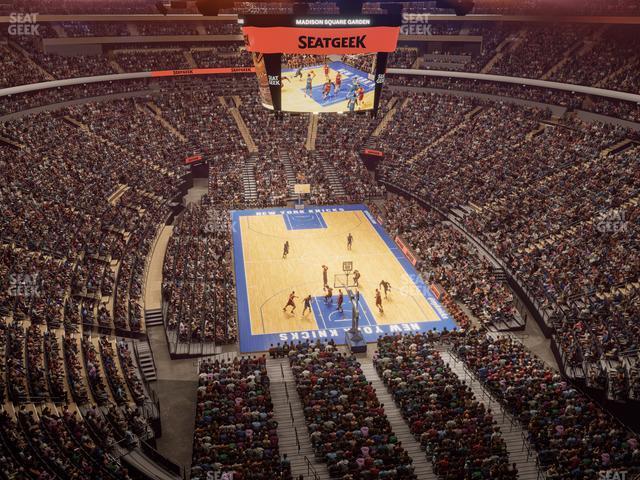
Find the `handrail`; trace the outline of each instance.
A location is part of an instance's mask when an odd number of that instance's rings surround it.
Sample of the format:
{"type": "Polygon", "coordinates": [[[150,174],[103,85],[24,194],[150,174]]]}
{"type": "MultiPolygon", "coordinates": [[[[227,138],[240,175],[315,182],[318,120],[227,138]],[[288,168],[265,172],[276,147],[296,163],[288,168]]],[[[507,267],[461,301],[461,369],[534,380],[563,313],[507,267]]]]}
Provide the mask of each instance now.
{"type": "Polygon", "coordinates": [[[312,465],[310,460],[305,454],[304,459],[307,465],[307,475],[309,476],[313,475],[312,479],[316,480],[320,480],[320,478],[318,474],[312,465]]]}
{"type": "Polygon", "coordinates": [[[297,427],[294,426],[294,430],[296,441],[297,448],[297,452],[300,453],[301,447],[301,446],[298,435],[297,427]]]}

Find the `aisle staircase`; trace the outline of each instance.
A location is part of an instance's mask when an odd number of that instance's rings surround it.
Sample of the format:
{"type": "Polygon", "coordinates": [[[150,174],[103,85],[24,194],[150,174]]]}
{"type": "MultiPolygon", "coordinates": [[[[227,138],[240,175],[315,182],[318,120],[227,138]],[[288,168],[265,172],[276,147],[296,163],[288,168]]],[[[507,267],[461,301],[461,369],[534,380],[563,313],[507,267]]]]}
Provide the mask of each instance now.
{"type": "Polygon", "coordinates": [[[493,416],[502,433],[502,437],[506,444],[510,462],[517,464],[519,480],[538,480],[538,468],[536,462],[536,455],[526,440],[526,434],[519,422],[505,411],[476,378],[466,371],[463,363],[451,355],[444,347],[439,351],[443,360],[460,379],[465,381],[470,387],[476,398],[492,411],[493,416]]]}
{"type": "Polygon", "coordinates": [[[229,112],[235,121],[239,131],[246,145],[249,152],[252,153],[258,152],[258,149],[251,135],[249,130],[240,113],[237,107],[229,108],[229,112]]]}
{"type": "Polygon", "coordinates": [[[400,411],[386,387],[380,378],[373,364],[371,359],[367,357],[360,360],[362,372],[375,389],[378,399],[384,406],[385,413],[394,433],[407,451],[413,462],[414,472],[417,476],[419,480],[437,480],[438,477],[433,473],[431,463],[427,461],[426,454],[422,449],[419,443],[411,433],[409,428],[400,411]]]}
{"type": "Polygon", "coordinates": [[[380,136],[395,115],[399,108],[397,104],[397,97],[392,97],[389,103],[389,109],[375,129],[371,135],[372,137],[376,137],[380,136]]]}
{"type": "Polygon", "coordinates": [[[314,114],[309,112],[309,120],[307,136],[305,147],[308,151],[314,151],[315,149],[319,119],[319,115],[314,114]]]}
{"type": "Polygon", "coordinates": [[[287,359],[267,359],[267,371],[270,381],[270,388],[274,411],[274,416],[279,425],[277,430],[281,455],[286,454],[291,464],[293,478],[297,479],[299,475],[303,475],[305,479],[329,480],[330,478],[326,465],[316,459],[306,427],[302,405],[295,387],[294,379],[287,359]]]}
{"type": "Polygon", "coordinates": [[[163,323],[162,309],[149,309],[145,311],[145,325],[147,328],[157,326],[162,326],[164,322],[163,323]]]}
{"type": "Polygon", "coordinates": [[[257,202],[258,198],[256,178],[255,179],[256,166],[258,159],[258,153],[251,153],[247,158],[246,156],[243,166],[243,177],[244,197],[245,201],[250,203],[257,202]]]}
{"type": "Polygon", "coordinates": [[[195,69],[199,68],[199,67],[191,52],[188,50],[183,50],[183,55],[186,61],[190,67],[195,69]]]}
{"type": "Polygon", "coordinates": [[[500,61],[504,56],[507,53],[516,49],[522,41],[523,34],[526,34],[526,27],[524,27],[516,33],[508,36],[496,47],[495,54],[485,65],[480,71],[481,74],[490,73],[494,65],[500,61]]]}
{"type": "Polygon", "coordinates": [[[314,162],[321,165],[334,197],[346,197],[346,191],[340,178],[336,172],[336,168],[334,166],[325,156],[316,151],[311,152],[311,157],[314,162]]]}
{"type": "Polygon", "coordinates": [[[139,341],[133,340],[136,344],[134,345],[138,355],[138,365],[141,373],[146,381],[149,382],[157,380],[157,374],[152,352],[147,338],[139,341]]]}
{"type": "Polygon", "coordinates": [[[288,151],[279,151],[279,158],[282,163],[284,167],[285,175],[287,183],[288,191],[289,195],[293,196],[295,195],[294,188],[296,181],[296,177],[291,158],[288,151]]]}

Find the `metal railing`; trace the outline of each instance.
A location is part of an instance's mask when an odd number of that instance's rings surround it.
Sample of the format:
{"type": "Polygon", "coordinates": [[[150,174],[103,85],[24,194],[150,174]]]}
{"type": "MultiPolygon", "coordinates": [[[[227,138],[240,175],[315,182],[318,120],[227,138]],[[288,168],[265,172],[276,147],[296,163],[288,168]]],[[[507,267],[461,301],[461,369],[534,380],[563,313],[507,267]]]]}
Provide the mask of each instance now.
{"type": "Polygon", "coordinates": [[[307,456],[303,456],[307,466],[307,475],[309,478],[313,478],[315,480],[320,480],[320,478],[318,474],[314,468],[310,460],[307,456]]]}

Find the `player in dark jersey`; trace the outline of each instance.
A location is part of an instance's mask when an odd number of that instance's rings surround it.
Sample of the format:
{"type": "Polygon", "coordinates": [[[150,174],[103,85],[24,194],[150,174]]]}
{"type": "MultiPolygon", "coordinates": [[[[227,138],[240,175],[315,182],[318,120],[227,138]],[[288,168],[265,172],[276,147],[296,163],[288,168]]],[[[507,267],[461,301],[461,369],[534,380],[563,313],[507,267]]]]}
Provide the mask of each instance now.
{"type": "Polygon", "coordinates": [[[359,280],[361,275],[359,271],[356,268],[353,273],[353,277],[354,283],[356,287],[359,287],[359,280]]]}
{"type": "Polygon", "coordinates": [[[382,305],[382,299],[380,291],[377,289],[376,288],[375,295],[375,302],[376,306],[379,310],[380,313],[384,313],[384,311],[382,305]]]}
{"type": "Polygon", "coordinates": [[[325,296],[325,304],[332,304],[332,288],[327,285],[325,288],[326,293],[325,296]]]}
{"type": "Polygon", "coordinates": [[[303,68],[304,67],[300,66],[296,69],[296,71],[293,78],[300,78],[301,80],[303,79],[303,75],[302,72],[303,68]]]}
{"type": "Polygon", "coordinates": [[[344,300],[342,291],[339,288],[339,292],[337,300],[337,310],[343,313],[343,302],[344,300]]]}
{"type": "Polygon", "coordinates": [[[289,244],[288,240],[284,242],[283,253],[282,258],[285,259],[286,259],[289,252],[289,244]]]}
{"type": "Polygon", "coordinates": [[[295,291],[292,291],[288,298],[288,299],[287,303],[283,309],[286,312],[287,307],[291,306],[292,308],[291,313],[294,313],[296,306],[294,300],[294,299],[299,297],[295,296],[295,291]]]}
{"type": "Polygon", "coordinates": [[[350,232],[347,237],[347,249],[350,250],[352,249],[353,239],[353,237],[350,232]]]}
{"type": "Polygon", "coordinates": [[[323,273],[323,288],[328,286],[328,268],[326,265],[322,265],[323,273]]]}
{"type": "Polygon", "coordinates": [[[385,297],[386,300],[388,297],[388,293],[391,289],[391,287],[390,283],[384,280],[382,280],[379,285],[381,286],[384,291],[385,297]]]}
{"type": "Polygon", "coordinates": [[[311,299],[312,299],[311,295],[309,295],[303,299],[304,305],[303,311],[302,313],[303,317],[305,315],[307,311],[311,312],[311,299]]]}

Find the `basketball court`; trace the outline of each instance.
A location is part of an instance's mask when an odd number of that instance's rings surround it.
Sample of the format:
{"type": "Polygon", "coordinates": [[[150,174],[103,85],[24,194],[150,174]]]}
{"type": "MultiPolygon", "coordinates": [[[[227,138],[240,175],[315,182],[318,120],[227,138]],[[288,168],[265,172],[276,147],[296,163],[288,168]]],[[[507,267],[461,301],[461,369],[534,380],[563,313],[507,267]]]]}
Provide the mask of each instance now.
{"type": "Polygon", "coordinates": [[[332,90],[329,96],[323,99],[323,90],[325,82],[324,66],[320,65],[302,68],[302,77],[295,77],[296,69],[282,69],[282,107],[283,111],[302,112],[345,112],[349,110],[348,103],[348,96],[354,83],[363,88],[365,93],[363,103],[357,106],[354,110],[367,110],[373,108],[375,89],[375,82],[370,79],[368,74],[351,66],[339,61],[328,62],[329,70],[329,78],[334,82],[338,71],[342,78],[342,84],[340,90],[336,93],[332,90]],[[306,92],[307,76],[311,72],[313,76],[311,97],[306,92]]]}
{"type": "Polygon", "coordinates": [[[240,343],[241,352],[262,351],[279,342],[320,338],[331,339],[344,344],[345,331],[352,327],[352,315],[348,292],[359,292],[360,329],[367,341],[375,341],[380,334],[450,328],[456,325],[408,260],[364,204],[340,206],[307,208],[302,210],[286,209],[232,211],[234,265],[235,269],[240,343]],[[323,264],[328,267],[327,283],[333,288],[333,297],[327,301],[323,287],[323,264]],[[348,275],[343,272],[344,262],[351,262],[352,268],[360,272],[359,287],[355,287],[353,271],[348,275]],[[295,291],[296,310],[293,314],[290,307],[283,311],[290,294],[295,291]],[[378,288],[382,293],[383,314],[376,308],[375,293],[378,288]],[[343,313],[337,310],[338,289],[344,291],[343,313]],[[391,284],[387,300],[379,283],[383,280],[391,284]],[[311,310],[303,314],[304,298],[311,295],[311,310]],[[286,259],[282,259],[284,242],[289,241],[290,249],[286,259]],[[352,250],[347,250],[347,238],[350,233],[353,238],[352,250]]]}

